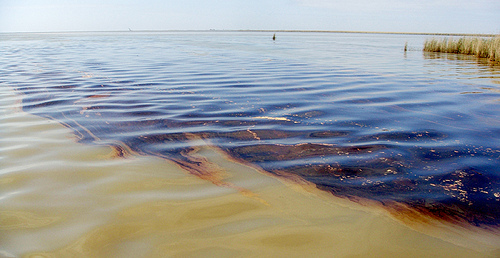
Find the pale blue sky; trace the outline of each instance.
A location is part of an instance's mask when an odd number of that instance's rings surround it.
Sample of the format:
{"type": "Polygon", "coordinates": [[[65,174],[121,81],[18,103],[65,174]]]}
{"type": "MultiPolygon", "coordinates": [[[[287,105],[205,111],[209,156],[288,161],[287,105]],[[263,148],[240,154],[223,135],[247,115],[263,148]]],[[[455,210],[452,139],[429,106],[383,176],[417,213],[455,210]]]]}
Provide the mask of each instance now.
{"type": "Polygon", "coordinates": [[[332,0],[233,0],[229,1],[213,0],[113,0],[109,1],[99,0],[0,0],[0,32],[16,32],[75,31],[92,31],[137,30],[164,30],[253,29],[276,30],[282,29],[299,30],[343,30],[366,31],[420,32],[467,33],[493,33],[500,34],[500,0],[350,0],[346,1],[332,0]]]}

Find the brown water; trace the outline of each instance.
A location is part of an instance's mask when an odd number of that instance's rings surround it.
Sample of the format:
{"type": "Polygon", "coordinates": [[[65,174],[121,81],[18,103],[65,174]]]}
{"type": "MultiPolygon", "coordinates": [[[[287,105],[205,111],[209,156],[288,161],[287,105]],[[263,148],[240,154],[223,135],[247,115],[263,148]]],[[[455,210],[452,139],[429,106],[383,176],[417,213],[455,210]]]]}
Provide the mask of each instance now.
{"type": "MultiPolygon", "coordinates": [[[[2,41],[9,55],[2,58],[3,76],[0,83],[0,257],[155,257],[240,256],[301,257],[305,256],[340,257],[499,257],[500,238],[497,230],[484,226],[464,227],[463,223],[435,220],[422,214],[394,213],[393,207],[384,207],[385,202],[348,195],[343,199],[321,190],[311,182],[319,179],[279,174],[279,169],[297,170],[327,164],[337,164],[346,170],[355,168],[355,164],[366,170],[398,172],[401,177],[417,181],[415,172],[435,176],[462,171],[497,173],[497,146],[498,72],[496,68],[435,56],[422,56],[419,51],[389,55],[387,61],[378,54],[351,59],[348,54],[325,53],[315,48],[299,47],[301,39],[282,45],[246,44],[247,34],[231,43],[209,36],[210,47],[193,35],[188,37],[167,35],[122,36],[134,42],[122,43],[113,35],[95,37],[71,35],[12,37],[14,43],[2,41]],[[135,145],[137,137],[166,135],[178,141],[135,145]],[[132,47],[145,42],[151,46],[141,61],[133,59],[138,50],[132,47]],[[172,70],[165,60],[169,55],[156,56],[156,47],[174,52],[172,70]],[[190,166],[197,161],[210,173],[196,175],[190,166]],[[476,102],[459,111],[453,109],[477,95],[476,102]],[[345,66],[326,69],[335,57],[343,61],[345,66]],[[99,56],[101,44],[97,39],[103,39],[109,56],[99,56]],[[166,126],[162,128],[146,123],[152,117],[166,126]],[[212,69],[212,73],[196,73],[197,66],[212,69]],[[351,145],[367,151],[347,153],[351,145]],[[178,157],[187,150],[190,163],[178,157]],[[251,167],[234,161],[253,160],[251,167]],[[127,127],[130,121],[146,126],[127,127]],[[289,153],[280,151],[283,146],[291,146],[289,153]],[[297,152],[306,145],[312,152],[297,152]],[[460,154],[446,157],[449,149],[460,154]],[[110,123],[126,126],[105,128],[110,123]],[[274,60],[266,57],[272,48],[274,60]],[[398,59],[405,67],[393,64],[398,59]],[[23,108],[39,115],[24,113],[23,108]],[[80,53],[88,56],[77,60],[80,53]],[[438,84],[441,88],[429,93],[438,84]]],[[[346,189],[402,180],[391,174],[344,178],[346,189]]],[[[482,200],[469,187],[470,181],[459,181],[446,185],[451,198],[470,201],[482,200]]],[[[391,53],[397,52],[391,40],[388,48],[378,35],[374,44],[370,37],[357,42],[391,53]]],[[[496,181],[481,190],[495,208],[496,181]]],[[[442,193],[415,191],[414,196],[441,201],[442,193]]],[[[316,34],[308,43],[325,47],[331,43],[316,34]]],[[[259,42],[261,35],[249,34],[248,39],[259,42]]],[[[401,198],[412,198],[411,193],[401,192],[401,198]]],[[[356,51],[341,44],[351,55],[356,51]]],[[[384,198],[391,194],[376,190],[384,198]]]]}
{"type": "Polygon", "coordinates": [[[52,121],[21,112],[19,104],[20,97],[11,91],[3,91],[0,99],[2,114],[0,128],[1,136],[2,172],[0,176],[1,193],[0,230],[0,255],[7,257],[62,257],[73,256],[104,257],[225,256],[265,256],[282,257],[314,255],[325,256],[368,256],[372,257],[405,256],[415,257],[430,256],[468,257],[488,255],[497,247],[495,241],[483,234],[472,238],[465,230],[449,238],[449,228],[443,228],[433,236],[431,227],[425,234],[405,226],[381,210],[370,209],[349,201],[332,198],[311,187],[278,180],[249,167],[229,161],[216,151],[206,146],[199,153],[224,170],[224,179],[252,192],[246,195],[234,190],[218,186],[189,174],[170,162],[158,158],[137,156],[126,158],[117,157],[111,148],[78,144],[70,130],[52,121]]]}

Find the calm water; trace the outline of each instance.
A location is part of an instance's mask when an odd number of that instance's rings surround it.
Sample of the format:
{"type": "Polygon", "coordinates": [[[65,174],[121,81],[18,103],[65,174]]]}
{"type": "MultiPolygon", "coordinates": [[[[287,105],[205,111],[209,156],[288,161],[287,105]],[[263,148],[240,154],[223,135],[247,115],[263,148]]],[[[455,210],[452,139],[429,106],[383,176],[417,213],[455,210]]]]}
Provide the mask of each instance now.
{"type": "Polygon", "coordinates": [[[233,255],[278,255],[316,253],[320,255],[401,255],[482,256],[498,254],[500,214],[500,68],[470,57],[424,53],[420,49],[426,37],[403,35],[295,33],[278,33],[276,42],[269,33],[172,32],[164,33],[0,34],[0,81],[2,100],[0,195],[0,256],[32,255],[61,256],[77,253],[94,256],[233,255]],[[406,41],[411,51],[402,52],[406,41]]]}

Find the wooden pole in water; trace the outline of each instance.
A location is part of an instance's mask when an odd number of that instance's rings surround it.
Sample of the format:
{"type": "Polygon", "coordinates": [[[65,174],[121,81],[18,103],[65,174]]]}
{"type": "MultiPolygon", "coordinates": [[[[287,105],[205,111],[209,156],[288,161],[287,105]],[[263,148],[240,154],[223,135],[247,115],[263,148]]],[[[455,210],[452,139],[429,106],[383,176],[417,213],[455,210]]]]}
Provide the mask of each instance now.
{"type": "Polygon", "coordinates": [[[276,38],[276,34],[273,34],[273,40],[274,42],[276,38]]]}

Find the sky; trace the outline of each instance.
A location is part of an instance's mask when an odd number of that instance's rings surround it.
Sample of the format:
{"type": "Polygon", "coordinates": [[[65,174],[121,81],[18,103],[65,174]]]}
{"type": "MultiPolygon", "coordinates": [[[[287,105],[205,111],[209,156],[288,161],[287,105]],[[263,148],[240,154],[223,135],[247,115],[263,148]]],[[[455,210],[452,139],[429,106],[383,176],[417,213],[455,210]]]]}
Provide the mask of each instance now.
{"type": "Polygon", "coordinates": [[[500,34],[500,0],[341,0],[166,0],[7,0],[0,0],[0,32],[44,32],[67,31],[122,31],[130,29],[135,30],[207,30],[211,29],[226,30],[319,30],[352,31],[413,32],[446,33],[477,33],[500,34]]]}

